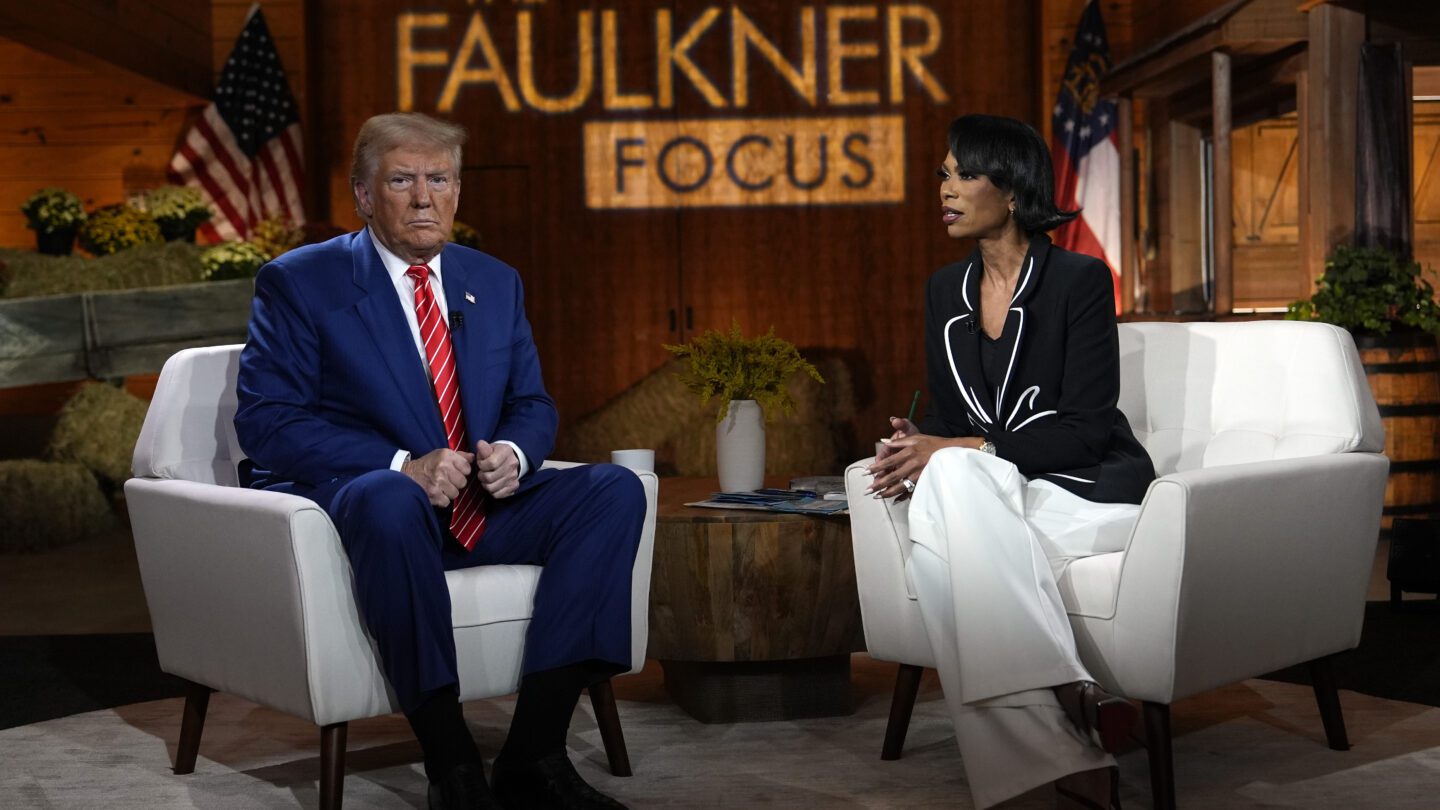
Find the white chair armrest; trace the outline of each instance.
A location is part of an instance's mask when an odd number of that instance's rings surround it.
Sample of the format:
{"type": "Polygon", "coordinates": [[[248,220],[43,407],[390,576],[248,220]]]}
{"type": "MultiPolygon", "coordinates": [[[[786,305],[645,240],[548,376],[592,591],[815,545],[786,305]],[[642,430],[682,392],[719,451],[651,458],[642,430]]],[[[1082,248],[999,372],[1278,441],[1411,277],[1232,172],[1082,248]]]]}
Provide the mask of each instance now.
{"type": "Polygon", "coordinates": [[[126,483],[127,502],[136,541],[137,554],[162,670],[322,724],[387,712],[391,702],[355,607],[350,566],[327,514],[312,501],[294,495],[184,481],[135,478],[126,483]]]}
{"type": "Polygon", "coordinates": [[[868,651],[873,658],[923,666],[934,666],[931,649],[925,634],[907,564],[912,546],[908,526],[909,500],[877,499],[864,493],[871,480],[864,472],[874,458],[868,458],[852,464],[844,471],[858,591],[868,651]]]}
{"type": "Polygon", "coordinates": [[[1141,681],[1151,686],[1129,695],[1154,700],[1154,683],[1169,681],[1165,702],[1355,646],[1359,641],[1367,585],[1376,542],[1388,467],[1386,457],[1370,453],[1348,453],[1206,468],[1168,475],[1151,484],[1124,558],[1113,621],[1116,661],[1170,662],[1173,672],[1113,673],[1118,689],[1141,681]]]}

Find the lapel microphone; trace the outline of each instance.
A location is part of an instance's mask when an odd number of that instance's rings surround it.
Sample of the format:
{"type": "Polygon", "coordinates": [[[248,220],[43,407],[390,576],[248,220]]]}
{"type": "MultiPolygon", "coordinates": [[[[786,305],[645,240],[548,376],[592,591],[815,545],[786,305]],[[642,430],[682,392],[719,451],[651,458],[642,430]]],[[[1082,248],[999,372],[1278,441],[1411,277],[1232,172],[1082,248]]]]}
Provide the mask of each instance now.
{"type": "MultiPolygon", "coordinates": [[[[976,326],[973,318],[967,322],[967,327],[968,333],[972,335],[976,333],[976,326]]],[[[453,318],[454,313],[452,313],[453,318]]]]}
{"type": "Polygon", "coordinates": [[[456,310],[449,311],[450,327],[453,332],[462,328],[464,323],[464,316],[463,312],[456,310]]]}

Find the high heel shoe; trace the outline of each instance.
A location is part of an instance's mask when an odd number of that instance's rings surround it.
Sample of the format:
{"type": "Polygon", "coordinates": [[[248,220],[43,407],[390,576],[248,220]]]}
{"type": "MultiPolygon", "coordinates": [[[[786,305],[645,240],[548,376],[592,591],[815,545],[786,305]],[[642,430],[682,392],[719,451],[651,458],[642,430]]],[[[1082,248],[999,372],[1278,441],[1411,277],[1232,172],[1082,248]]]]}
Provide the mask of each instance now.
{"type": "Polygon", "coordinates": [[[1078,681],[1056,689],[1056,693],[1062,708],[1076,728],[1097,746],[1108,753],[1116,753],[1122,747],[1139,717],[1139,711],[1127,700],[1107,693],[1098,684],[1088,681],[1078,681]]]}

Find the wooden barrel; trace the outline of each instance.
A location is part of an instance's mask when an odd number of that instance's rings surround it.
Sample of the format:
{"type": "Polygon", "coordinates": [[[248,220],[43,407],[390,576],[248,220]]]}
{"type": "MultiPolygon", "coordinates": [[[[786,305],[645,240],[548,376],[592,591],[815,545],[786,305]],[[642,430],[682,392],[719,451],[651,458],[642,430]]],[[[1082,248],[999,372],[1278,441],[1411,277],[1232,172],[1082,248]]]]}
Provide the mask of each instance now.
{"type": "Polygon", "coordinates": [[[1405,333],[1382,336],[1357,336],[1356,343],[1386,431],[1385,452],[1391,462],[1381,529],[1388,532],[1394,517],[1422,517],[1440,515],[1440,354],[1435,337],[1425,333],[1405,333]]]}

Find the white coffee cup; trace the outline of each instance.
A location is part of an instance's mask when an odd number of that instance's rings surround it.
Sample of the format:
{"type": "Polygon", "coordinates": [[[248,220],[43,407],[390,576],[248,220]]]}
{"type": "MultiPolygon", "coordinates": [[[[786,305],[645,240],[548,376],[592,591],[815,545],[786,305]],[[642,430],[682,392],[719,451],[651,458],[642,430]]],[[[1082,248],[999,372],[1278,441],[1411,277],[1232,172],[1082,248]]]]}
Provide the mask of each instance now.
{"type": "Polygon", "coordinates": [[[626,449],[611,451],[611,463],[620,466],[637,471],[654,471],[655,453],[654,449],[626,449]]]}

